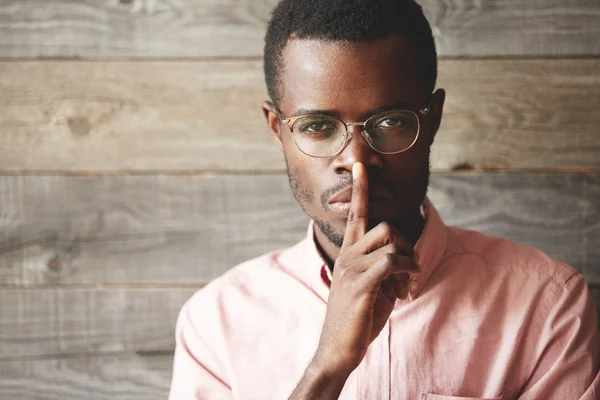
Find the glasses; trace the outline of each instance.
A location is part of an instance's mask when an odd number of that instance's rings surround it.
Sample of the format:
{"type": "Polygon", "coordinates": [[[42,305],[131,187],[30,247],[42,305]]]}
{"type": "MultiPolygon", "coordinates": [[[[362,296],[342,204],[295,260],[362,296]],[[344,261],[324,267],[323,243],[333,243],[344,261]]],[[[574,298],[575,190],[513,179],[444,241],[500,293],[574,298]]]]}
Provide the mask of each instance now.
{"type": "Polygon", "coordinates": [[[328,158],[338,156],[347,145],[353,136],[349,133],[350,127],[363,127],[361,134],[373,150],[383,154],[397,154],[409,150],[418,139],[421,123],[418,115],[428,115],[430,111],[430,105],[416,111],[403,109],[386,111],[372,116],[363,122],[345,122],[332,116],[324,115],[303,115],[290,118],[282,118],[281,113],[277,112],[279,119],[288,126],[293,135],[295,143],[300,151],[309,156],[319,158],[328,158]]]}

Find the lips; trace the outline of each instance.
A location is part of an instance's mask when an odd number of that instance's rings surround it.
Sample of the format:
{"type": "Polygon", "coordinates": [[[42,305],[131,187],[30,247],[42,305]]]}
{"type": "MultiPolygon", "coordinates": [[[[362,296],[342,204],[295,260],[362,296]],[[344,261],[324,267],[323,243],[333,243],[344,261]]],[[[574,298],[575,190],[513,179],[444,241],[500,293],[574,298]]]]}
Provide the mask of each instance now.
{"type": "MultiPolygon", "coordinates": [[[[345,218],[348,216],[350,209],[352,193],[352,187],[346,187],[329,198],[327,205],[333,212],[345,218]]],[[[375,185],[370,185],[369,190],[369,203],[379,202],[393,199],[393,197],[387,189],[381,186],[375,185]]]]}
{"type": "MultiPolygon", "coordinates": [[[[382,186],[374,185],[369,187],[369,201],[391,200],[392,196],[390,192],[382,186]]],[[[352,196],[352,187],[346,187],[332,196],[328,201],[328,204],[345,203],[350,203],[352,196]]]]}

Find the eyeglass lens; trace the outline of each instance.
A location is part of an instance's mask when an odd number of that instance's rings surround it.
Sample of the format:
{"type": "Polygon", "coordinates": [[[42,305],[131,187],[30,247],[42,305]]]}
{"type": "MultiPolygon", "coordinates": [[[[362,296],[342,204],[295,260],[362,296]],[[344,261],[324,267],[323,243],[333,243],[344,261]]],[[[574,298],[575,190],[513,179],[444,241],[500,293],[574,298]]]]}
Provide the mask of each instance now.
{"type": "MultiPolygon", "coordinates": [[[[383,153],[394,153],[403,151],[413,146],[419,131],[419,119],[413,111],[401,110],[373,116],[366,121],[365,128],[366,138],[372,148],[383,153]]],[[[293,124],[293,132],[296,143],[301,151],[311,156],[322,157],[334,156],[342,149],[346,142],[347,127],[345,123],[334,117],[328,116],[314,115],[300,118],[293,124]]]]}

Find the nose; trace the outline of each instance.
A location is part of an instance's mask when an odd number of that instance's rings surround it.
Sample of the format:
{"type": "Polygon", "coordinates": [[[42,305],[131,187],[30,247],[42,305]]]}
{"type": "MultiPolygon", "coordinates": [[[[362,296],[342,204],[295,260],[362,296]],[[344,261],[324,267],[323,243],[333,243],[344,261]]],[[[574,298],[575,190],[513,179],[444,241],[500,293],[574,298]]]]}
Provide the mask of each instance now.
{"type": "Polygon", "coordinates": [[[332,167],[337,174],[343,174],[352,171],[352,167],[355,162],[361,162],[368,169],[381,169],[383,166],[383,159],[381,154],[372,149],[363,134],[364,127],[358,126],[351,126],[348,130],[349,140],[342,152],[336,156],[332,163],[332,167]]]}

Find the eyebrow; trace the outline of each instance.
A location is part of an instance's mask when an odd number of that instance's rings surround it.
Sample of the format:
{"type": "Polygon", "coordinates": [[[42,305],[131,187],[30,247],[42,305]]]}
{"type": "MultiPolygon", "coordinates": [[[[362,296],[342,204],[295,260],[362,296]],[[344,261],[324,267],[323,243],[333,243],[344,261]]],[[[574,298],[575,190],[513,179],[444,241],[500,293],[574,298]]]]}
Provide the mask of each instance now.
{"type": "MultiPolygon", "coordinates": [[[[391,104],[377,107],[369,109],[365,115],[366,117],[374,115],[383,112],[391,110],[400,109],[408,109],[415,108],[406,102],[402,101],[391,104]]],[[[339,114],[335,110],[319,109],[308,109],[302,108],[295,111],[289,118],[305,115],[325,115],[329,116],[338,117],[339,114]]]]}

